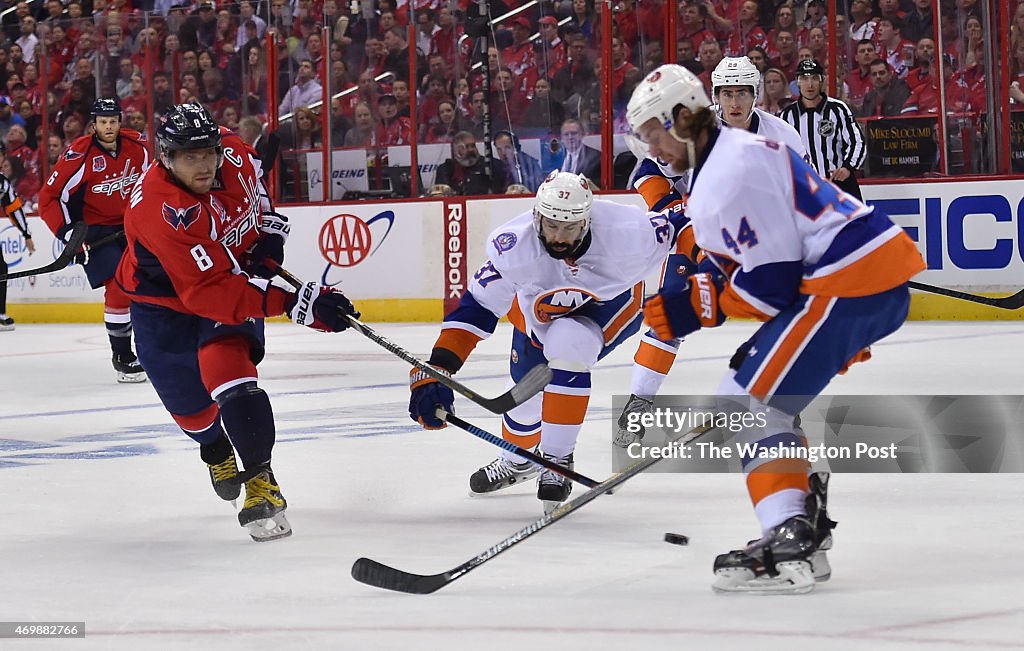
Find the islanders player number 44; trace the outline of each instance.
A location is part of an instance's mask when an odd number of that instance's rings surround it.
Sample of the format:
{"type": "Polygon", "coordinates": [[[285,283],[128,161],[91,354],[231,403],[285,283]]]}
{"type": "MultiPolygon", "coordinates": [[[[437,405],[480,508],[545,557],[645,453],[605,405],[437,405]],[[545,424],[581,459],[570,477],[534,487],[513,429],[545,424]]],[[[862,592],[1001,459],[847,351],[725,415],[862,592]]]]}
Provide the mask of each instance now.
{"type": "Polygon", "coordinates": [[[714,561],[715,588],[722,591],[805,592],[830,574],[824,552],[832,545],[831,523],[825,511],[825,487],[795,449],[807,446],[795,417],[838,374],[867,357],[867,346],[899,329],[909,309],[908,280],[926,266],[911,239],[884,214],[851,197],[820,176],[795,151],[778,142],[736,128],[722,128],[699,78],[681,66],[667,65],[654,70],[634,91],[626,110],[632,132],[649,147],[650,153],[680,170],[691,169],[686,210],[698,246],[707,254],[714,267],[692,276],[683,287],[664,288],[645,305],[645,317],[660,339],[679,338],[722,322],[725,317],[751,317],[763,322],[751,340],[740,346],[718,391],[724,396],[736,396],[767,417],[767,425],[749,433],[755,454],[741,461],[762,534],[743,548],[719,555],[714,561]],[[760,446],[794,448],[793,459],[761,459],[755,451],[760,446]]]}

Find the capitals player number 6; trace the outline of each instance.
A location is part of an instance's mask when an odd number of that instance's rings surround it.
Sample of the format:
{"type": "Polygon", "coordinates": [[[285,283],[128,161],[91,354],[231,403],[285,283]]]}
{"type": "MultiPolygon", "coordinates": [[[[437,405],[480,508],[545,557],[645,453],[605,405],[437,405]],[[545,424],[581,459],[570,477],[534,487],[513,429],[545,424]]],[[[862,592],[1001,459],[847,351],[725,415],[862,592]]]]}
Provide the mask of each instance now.
{"type": "Polygon", "coordinates": [[[197,244],[189,250],[196,263],[200,271],[206,271],[214,266],[213,260],[210,257],[202,245],[197,244]]]}

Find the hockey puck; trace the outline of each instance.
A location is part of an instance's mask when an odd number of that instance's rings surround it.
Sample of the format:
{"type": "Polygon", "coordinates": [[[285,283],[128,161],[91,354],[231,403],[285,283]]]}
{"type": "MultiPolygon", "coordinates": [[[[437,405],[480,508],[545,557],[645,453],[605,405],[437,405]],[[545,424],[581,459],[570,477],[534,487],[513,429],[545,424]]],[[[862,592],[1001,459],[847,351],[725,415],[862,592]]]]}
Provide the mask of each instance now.
{"type": "Polygon", "coordinates": [[[688,545],[689,541],[688,537],[684,535],[675,533],[665,533],[664,538],[665,542],[672,544],[679,545],[688,545]]]}

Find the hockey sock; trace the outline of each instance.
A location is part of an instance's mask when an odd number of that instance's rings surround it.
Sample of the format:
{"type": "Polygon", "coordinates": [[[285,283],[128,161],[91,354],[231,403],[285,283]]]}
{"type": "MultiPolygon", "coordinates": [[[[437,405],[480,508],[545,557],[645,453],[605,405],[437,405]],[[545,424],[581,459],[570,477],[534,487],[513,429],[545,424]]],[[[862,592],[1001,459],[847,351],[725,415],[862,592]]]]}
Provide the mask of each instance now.
{"type": "Polygon", "coordinates": [[[247,471],[269,463],[275,440],[276,432],[272,408],[267,394],[252,381],[237,385],[219,394],[216,398],[224,428],[247,471]]]}
{"type": "MultiPolygon", "coordinates": [[[[532,449],[541,441],[541,423],[539,419],[529,424],[520,423],[512,418],[508,412],[502,416],[502,438],[524,449],[532,449]]],[[[507,460],[517,463],[522,463],[522,459],[510,452],[502,450],[502,456],[507,460]]]]}
{"type": "Polygon", "coordinates": [[[131,342],[132,326],[129,320],[130,316],[128,314],[122,315],[116,315],[104,314],[104,321],[112,351],[119,356],[130,356],[132,352],[131,342]],[[121,317],[125,318],[123,322],[119,322],[111,319],[118,319],[121,317]]]}
{"type": "Polygon", "coordinates": [[[679,343],[675,341],[669,342],[662,342],[648,332],[642,338],[634,358],[634,362],[630,387],[630,392],[635,395],[651,398],[657,395],[675,360],[679,343]]]}
{"type": "Polygon", "coordinates": [[[200,446],[200,455],[203,461],[210,465],[218,465],[225,461],[232,453],[233,449],[230,442],[223,432],[222,429],[218,438],[212,442],[200,446]]]}
{"type": "Polygon", "coordinates": [[[109,280],[104,287],[104,321],[112,351],[118,355],[127,357],[132,355],[131,343],[132,325],[129,311],[130,301],[114,280],[109,280]]]}
{"type": "MultiPolygon", "coordinates": [[[[211,404],[199,412],[185,416],[172,414],[172,417],[184,433],[201,445],[209,444],[223,437],[224,433],[218,417],[217,404],[211,404]]],[[[225,460],[222,458],[217,462],[225,460]]]]}
{"type": "Polygon", "coordinates": [[[564,458],[574,450],[577,437],[583,423],[589,401],[591,385],[591,376],[589,371],[554,369],[552,380],[543,393],[541,448],[546,454],[564,458]]]}

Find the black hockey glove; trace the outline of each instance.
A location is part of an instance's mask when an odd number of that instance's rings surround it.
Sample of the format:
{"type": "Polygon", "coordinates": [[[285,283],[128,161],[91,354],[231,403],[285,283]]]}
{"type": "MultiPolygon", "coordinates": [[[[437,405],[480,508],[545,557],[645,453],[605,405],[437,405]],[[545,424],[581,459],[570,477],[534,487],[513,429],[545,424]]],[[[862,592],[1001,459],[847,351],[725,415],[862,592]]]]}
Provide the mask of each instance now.
{"type": "MultiPolygon", "coordinates": [[[[83,244],[80,251],[79,251],[72,260],[71,264],[85,265],[89,259],[89,247],[87,244],[83,244]]],[[[57,238],[66,244],[73,232],[73,224],[64,224],[57,231],[57,238]]]]}
{"type": "Polygon", "coordinates": [[[252,276],[269,279],[275,276],[275,270],[284,262],[284,250],[285,242],[283,236],[270,234],[262,234],[249,253],[249,264],[248,273],[252,276]],[[268,258],[274,262],[269,265],[265,262],[268,258]]]}
{"type": "Polygon", "coordinates": [[[358,319],[361,315],[341,292],[314,282],[307,282],[297,292],[295,298],[296,302],[288,311],[289,318],[295,323],[325,332],[342,332],[352,325],[346,314],[358,319]]]}

